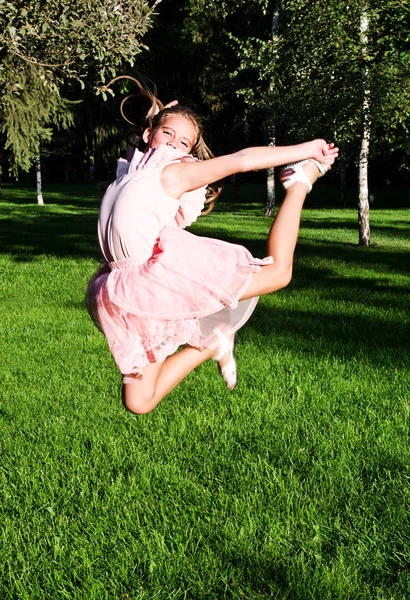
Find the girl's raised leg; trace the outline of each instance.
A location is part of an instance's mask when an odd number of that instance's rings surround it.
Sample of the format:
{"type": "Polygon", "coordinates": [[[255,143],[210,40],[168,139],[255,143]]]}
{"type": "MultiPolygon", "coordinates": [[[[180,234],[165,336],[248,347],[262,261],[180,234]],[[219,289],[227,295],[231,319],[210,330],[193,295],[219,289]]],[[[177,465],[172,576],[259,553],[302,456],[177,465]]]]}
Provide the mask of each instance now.
{"type": "MultiPolygon", "coordinates": [[[[293,260],[299,231],[301,213],[308,190],[305,183],[297,181],[288,188],[283,202],[270,229],[267,241],[267,253],[274,258],[274,264],[261,267],[261,271],[253,274],[251,283],[243,295],[241,299],[246,299],[276,291],[286,286],[290,282],[292,275],[293,260]]],[[[302,167],[312,184],[319,178],[319,171],[313,162],[308,162],[302,167]]]]}

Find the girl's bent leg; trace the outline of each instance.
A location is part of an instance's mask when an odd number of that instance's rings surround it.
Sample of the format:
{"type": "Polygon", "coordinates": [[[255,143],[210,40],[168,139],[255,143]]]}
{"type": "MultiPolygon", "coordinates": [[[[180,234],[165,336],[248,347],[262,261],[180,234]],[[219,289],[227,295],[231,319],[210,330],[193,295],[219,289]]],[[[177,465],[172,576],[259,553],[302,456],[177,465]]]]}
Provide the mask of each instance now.
{"type": "Polygon", "coordinates": [[[200,351],[194,348],[188,347],[173,355],[167,357],[163,363],[151,363],[144,368],[142,380],[136,380],[135,383],[129,383],[123,384],[123,403],[128,410],[137,414],[145,414],[149,412],[195,368],[211,357],[215,354],[215,350],[206,350],[200,351]]]}
{"type": "MultiPolygon", "coordinates": [[[[300,182],[296,182],[288,188],[283,202],[270,229],[267,241],[267,253],[275,259],[273,264],[262,267],[260,272],[253,274],[251,283],[243,295],[242,300],[276,291],[286,286],[291,281],[294,254],[299,231],[301,213],[307,193],[307,188],[305,184],[300,182]]],[[[320,174],[314,163],[306,163],[303,167],[311,182],[315,182],[320,174]]]]}

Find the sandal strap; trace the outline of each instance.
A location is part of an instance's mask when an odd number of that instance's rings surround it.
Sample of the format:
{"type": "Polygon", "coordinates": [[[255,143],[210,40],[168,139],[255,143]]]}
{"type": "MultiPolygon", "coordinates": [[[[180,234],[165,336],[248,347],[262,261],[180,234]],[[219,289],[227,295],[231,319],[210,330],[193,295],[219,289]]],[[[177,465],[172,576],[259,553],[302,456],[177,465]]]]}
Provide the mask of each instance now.
{"type": "Polygon", "coordinates": [[[312,158],[308,160],[311,162],[313,162],[318,169],[320,174],[319,173],[319,177],[321,177],[327,173],[330,170],[331,166],[320,162],[315,159],[312,158]]]}
{"type": "Polygon", "coordinates": [[[312,184],[305,172],[303,168],[303,165],[310,161],[307,159],[299,162],[291,163],[285,166],[281,170],[281,174],[280,179],[284,189],[286,189],[296,182],[304,183],[307,187],[309,193],[312,189],[312,184]]]}

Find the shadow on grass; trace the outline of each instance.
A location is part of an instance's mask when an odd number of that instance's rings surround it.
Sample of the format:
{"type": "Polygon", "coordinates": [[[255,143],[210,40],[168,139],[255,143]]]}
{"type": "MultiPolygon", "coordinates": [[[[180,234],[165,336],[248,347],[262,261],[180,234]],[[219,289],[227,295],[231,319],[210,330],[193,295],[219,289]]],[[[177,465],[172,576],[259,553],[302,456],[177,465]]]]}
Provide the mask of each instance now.
{"type": "MultiPolygon", "coordinates": [[[[102,184],[92,182],[90,183],[68,183],[55,184],[50,186],[44,186],[43,193],[44,200],[46,207],[55,205],[62,206],[74,206],[80,209],[85,208],[89,209],[94,207],[97,211],[102,195],[99,189],[102,184]]],[[[2,191],[1,201],[17,205],[29,207],[37,207],[36,188],[31,185],[9,184],[3,184],[2,191]]]]}
{"type": "Polygon", "coordinates": [[[31,262],[41,255],[49,255],[61,257],[86,258],[100,259],[97,234],[97,223],[100,200],[96,184],[61,184],[44,193],[45,206],[37,206],[35,189],[30,186],[5,186],[0,203],[4,218],[0,220],[0,234],[1,252],[11,254],[16,262],[31,262]]]}
{"type": "MultiPolygon", "coordinates": [[[[381,234],[392,239],[403,238],[410,239],[410,230],[409,221],[404,219],[391,220],[388,225],[377,224],[372,218],[370,225],[371,237],[374,246],[374,239],[377,239],[377,235],[381,234]]],[[[320,230],[324,228],[332,230],[345,229],[356,233],[358,231],[357,220],[356,216],[352,215],[344,220],[339,219],[320,221],[303,218],[302,223],[302,227],[306,229],[320,230]]]]}
{"type": "MultiPolygon", "coordinates": [[[[396,273],[406,275],[410,275],[409,262],[409,251],[398,249],[390,249],[388,250],[384,247],[372,246],[368,248],[353,246],[343,242],[337,243],[333,243],[320,240],[316,246],[307,243],[299,242],[296,250],[296,263],[298,258],[310,259],[312,262],[323,255],[327,260],[334,261],[342,261],[347,265],[366,268],[373,267],[377,271],[385,270],[390,273],[396,273]],[[323,252],[323,246],[325,246],[325,250],[323,252]]],[[[321,274],[315,269],[316,274],[312,275],[317,278],[321,274]]],[[[375,285],[373,280],[370,284],[375,285]]]]}
{"type": "Polygon", "coordinates": [[[327,353],[347,358],[358,355],[378,356],[382,361],[384,353],[391,355],[397,352],[398,363],[403,364],[406,358],[404,353],[410,351],[410,327],[409,322],[403,323],[399,317],[381,318],[367,315],[363,316],[359,310],[357,314],[341,314],[335,310],[333,314],[325,314],[312,311],[266,307],[260,304],[249,322],[249,326],[256,332],[263,336],[275,340],[271,343],[279,350],[279,345],[284,349],[288,348],[287,339],[291,339],[293,344],[298,339],[297,352],[314,353],[317,357],[317,348],[313,349],[313,345],[320,342],[320,346],[325,349],[327,353]]]}
{"type": "MultiPolygon", "coordinates": [[[[373,265],[375,269],[381,269],[410,276],[409,261],[409,252],[401,249],[388,249],[379,247],[375,244],[367,248],[345,242],[332,242],[318,238],[317,245],[299,240],[296,249],[296,267],[298,259],[308,259],[312,261],[316,258],[324,256],[329,261],[343,261],[344,263],[368,268],[373,265]]],[[[266,240],[251,240],[244,238],[239,231],[238,236],[224,235],[223,240],[245,246],[256,257],[266,257],[266,240]]],[[[208,231],[196,226],[195,233],[211,237],[219,237],[208,231]]],[[[316,270],[310,274],[316,279],[322,275],[316,270]]],[[[330,272],[322,273],[323,279],[330,272]]],[[[397,231],[394,236],[397,237],[397,231]]]]}
{"type": "Polygon", "coordinates": [[[8,220],[0,220],[0,230],[1,252],[11,254],[16,262],[31,262],[41,255],[49,255],[61,257],[84,258],[94,258],[99,261],[100,255],[97,234],[97,213],[93,215],[77,215],[73,214],[67,215],[44,214],[34,218],[24,217],[8,220]]]}

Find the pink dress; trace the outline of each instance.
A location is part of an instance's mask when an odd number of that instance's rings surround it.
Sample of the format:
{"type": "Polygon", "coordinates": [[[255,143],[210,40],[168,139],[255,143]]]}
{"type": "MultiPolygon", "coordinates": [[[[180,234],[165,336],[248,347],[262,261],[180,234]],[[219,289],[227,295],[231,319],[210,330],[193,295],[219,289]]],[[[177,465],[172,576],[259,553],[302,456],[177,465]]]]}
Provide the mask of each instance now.
{"type": "Polygon", "coordinates": [[[101,205],[98,227],[100,246],[106,262],[91,280],[87,294],[87,303],[92,316],[105,335],[114,358],[126,383],[142,377],[144,367],[150,362],[162,362],[182,345],[189,345],[199,349],[212,348],[219,344],[217,334],[235,332],[248,320],[256,305],[258,298],[242,301],[238,300],[250,284],[252,273],[260,270],[260,265],[272,263],[272,257],[257,260],[242,246],[210,238],[196,236],[183,229],[199,216],[204,204],[205,187],[186,193],[178,200],[166,195],[160,182],[161,169],[172,162],[197,160],[192,157],[168,146],[163,145],[143,153],[136,151],[130,164],[121,160],[119,167],[124,173],[108,188],[101,205]]]}

